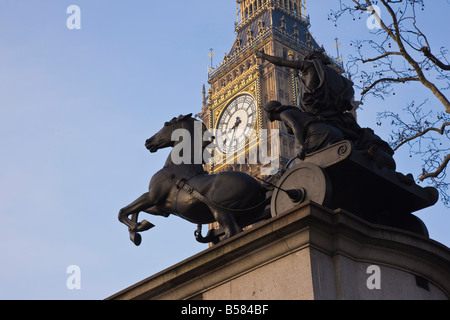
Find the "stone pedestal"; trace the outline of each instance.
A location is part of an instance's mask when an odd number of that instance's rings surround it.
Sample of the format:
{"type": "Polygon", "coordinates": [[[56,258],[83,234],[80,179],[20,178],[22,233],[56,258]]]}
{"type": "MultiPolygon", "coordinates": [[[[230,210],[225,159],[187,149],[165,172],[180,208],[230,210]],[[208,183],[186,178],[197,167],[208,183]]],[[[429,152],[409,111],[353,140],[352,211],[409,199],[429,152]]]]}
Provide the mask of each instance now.
{"type": "Polygon", "coordinates": [[[204,251],[138,283],[108,298],[113,299],[163,299],[244,300],[353,299],[450,299],[450,250],[445,246],[427,238],[396,229],[371,224],[347,212],[340,210],[331,211],[314,203],[305,203],[204,251]]]}

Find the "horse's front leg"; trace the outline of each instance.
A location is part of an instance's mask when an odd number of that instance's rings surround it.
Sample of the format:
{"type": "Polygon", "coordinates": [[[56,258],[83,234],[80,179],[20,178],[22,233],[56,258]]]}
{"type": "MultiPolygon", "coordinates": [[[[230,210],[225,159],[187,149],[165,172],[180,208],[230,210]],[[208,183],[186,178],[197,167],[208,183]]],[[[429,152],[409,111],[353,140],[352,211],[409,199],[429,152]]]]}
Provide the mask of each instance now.
{"type": "MultiPolygon", "coordinates": [[[[128,226],[130,230],[137,231],[146,231],[142,228],[148,227],[151,224],[144,219],[141,224],[137,222],[138,213],[147,209],[153,206],[153,204],[150,200],[149,193],[144,193],[143,195],[127,206],[123,208],[119,211],[119,215],[118,217],[119,221],[123,223],[128,226]],[[134,215],[132,220],[128,218],[129,215],[134,215]]],[[[150,228],[146,229],[147,230],[150,228]]]]}
{"type": "Polygon", "coordinates": [[[145,231],[155,226],[149,222],[144,220],[140,223],[137,222],[138,213],[147,209],[153,206],[153,204],[150,198],[149,193],[144,193],[143,195],[133,202],[119,211],[119,215],[118,217],[119,221],[127,225],[130,233],[130,237],[133,242],[137,245],[139,245],[141,241],[141,236],[135,232],[145,231]],[[129,219],[128,215],[133,215],[133,220],[129,219]]]}

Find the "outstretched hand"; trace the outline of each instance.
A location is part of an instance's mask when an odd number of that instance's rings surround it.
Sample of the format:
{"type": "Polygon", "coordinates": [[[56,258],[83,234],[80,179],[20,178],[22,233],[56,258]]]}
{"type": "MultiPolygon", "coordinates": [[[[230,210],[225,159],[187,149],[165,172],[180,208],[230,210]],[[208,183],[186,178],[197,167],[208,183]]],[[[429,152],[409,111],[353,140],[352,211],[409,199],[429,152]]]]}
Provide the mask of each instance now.
{"type": "Polygon", "coordinates": [[[256,53],[256,57],[259,58],[264,58],[264,52],[260,51],[257,51],[256,53]]]}
{"type": "Polygon", "coordinates": [[[306,151],[304,147],[300,147],[298,154],[297,153],[297,158],[301,159],[299,160],[304,160],[306,156],[306,151]]]}

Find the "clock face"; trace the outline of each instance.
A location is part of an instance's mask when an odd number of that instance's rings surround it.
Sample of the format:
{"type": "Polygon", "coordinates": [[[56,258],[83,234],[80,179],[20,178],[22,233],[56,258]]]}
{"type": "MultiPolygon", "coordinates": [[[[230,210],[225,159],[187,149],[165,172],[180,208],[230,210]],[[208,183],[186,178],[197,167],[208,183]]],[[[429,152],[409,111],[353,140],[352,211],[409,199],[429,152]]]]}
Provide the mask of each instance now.
{"type": "Polygon", "coordinates": [[[244,147],[254,130],[257,116],[257,107],[253,98],[249,95],[241,95],[234,99],[227,105],[222,113],[218,122],[216,136],[218,146],[221,152],[228,154],[233,153],[244,147]]]}

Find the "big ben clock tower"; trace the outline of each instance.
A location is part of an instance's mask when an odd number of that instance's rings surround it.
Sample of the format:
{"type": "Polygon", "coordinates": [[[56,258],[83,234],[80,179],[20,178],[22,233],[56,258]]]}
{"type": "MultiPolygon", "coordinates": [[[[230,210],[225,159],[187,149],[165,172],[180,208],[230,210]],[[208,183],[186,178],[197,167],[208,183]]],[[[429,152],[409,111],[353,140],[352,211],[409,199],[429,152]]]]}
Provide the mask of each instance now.
{"type": "Polygon", "coordinates": [[[232,47],[218,67],[210,70],[208,76],[209,90],[203,89],[203,105],[200,117],[208,129],[215,129],[217,133],[216,142],[218,153],[235,161],[225,161],[215,158],[208,168],[211,173],[227,170],[237,170],[261,177],[261,167],[265,165],[251,160],[252,151],[258,150],[262,131],[276,132],[276,137],[268,138],[269,143],[277,139],[277,148],[272,149],[271,157],[278,157],[278,167],[284,166],[288,160],[296,155],[295,140],[286,130],[281,122],[269,122],[261,107],[270,100],[277,100],[284,104],[297,105],[298,76],[289,68],[275,66],[256,57],[255,53],[262,50],[269,55],[298,60],[314,49],[320,48],[309,32],[309,18],[306,14],[305,0],[237,0],[237,19],[235,31],[237,36],[232,47]]]}

